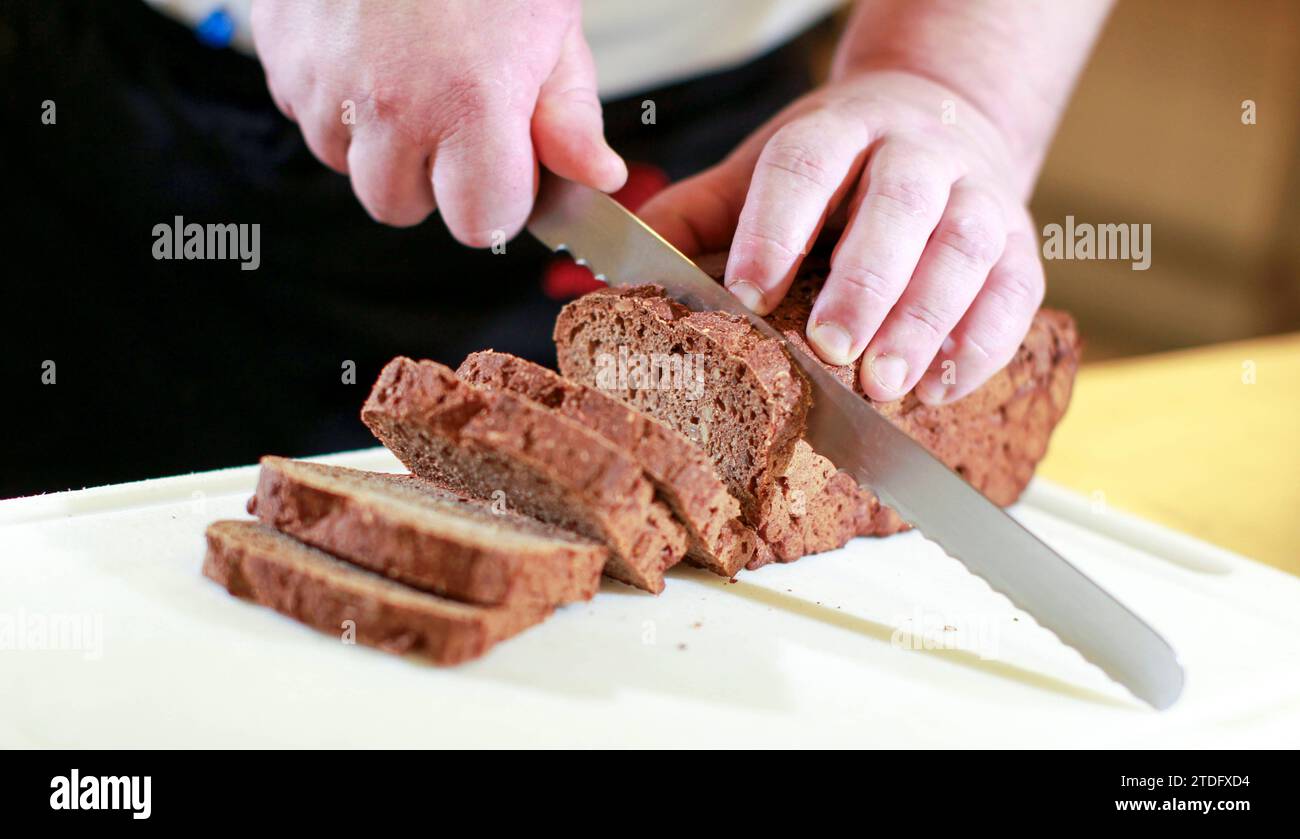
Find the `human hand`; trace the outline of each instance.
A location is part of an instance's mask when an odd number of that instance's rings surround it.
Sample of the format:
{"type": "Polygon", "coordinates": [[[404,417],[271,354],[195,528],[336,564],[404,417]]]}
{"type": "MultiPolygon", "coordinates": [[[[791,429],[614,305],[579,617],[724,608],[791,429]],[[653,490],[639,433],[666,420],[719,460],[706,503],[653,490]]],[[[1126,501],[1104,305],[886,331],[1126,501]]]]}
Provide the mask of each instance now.
{"type": "Polygon", "coordinates": [[[761,315],[771,311],[785,295],[800,263],[832,212],[845,203],[848,222],[833,252],[830,273],[808,317],[807,338],[826,362],[843,365],[862,359],[859,376],[865,394],[876,400],[896,400],[914,387],[922,401],[940,405],[968,394],[1009,361],[1022,341],[1045,290],[1033,224],[1024,205],[1038,163],[1018,160],[996,125],[956,92],[918,74],[892,70],[869,70],[846,75],[790,105],[718,165],[663,191],[640,210],[643,219],[689,255],[731,248],[724,283],[744,304],[761,315]]]}
{"type": "Polygon", "coordinates": [[[581,32],[579,0],[396,0],[392,2],[255,0],[252,10],[253,35],[273,98],[282,112],[299,124],[309,148],[326,165],[351,177],[354,193],[374,219],[397,226],[417,225],[437,207],[456,239],[480,248],[519,232],[534,201],[538,162],[562,176],[605,191],[617,190],[627,175],[622,159],[606,145],[591,53],[581,32]]]}

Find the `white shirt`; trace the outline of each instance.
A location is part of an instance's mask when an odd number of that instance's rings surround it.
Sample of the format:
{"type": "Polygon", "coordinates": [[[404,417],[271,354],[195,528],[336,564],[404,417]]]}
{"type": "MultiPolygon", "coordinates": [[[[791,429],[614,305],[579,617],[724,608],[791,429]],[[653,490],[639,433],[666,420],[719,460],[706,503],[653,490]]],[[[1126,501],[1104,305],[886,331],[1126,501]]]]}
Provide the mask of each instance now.
{"type": "Polygon", "coordinates": [[[584,30],[595,58],[600,95],[608,100],[742,64],[791,39],[841,5],[845,0],[583,0],[584,30]]]}
{"type": "MultiPolygon", "coordinates": [[[[600,94],[605,99],[617,98],[738,65],[780,45],[840,6],[846,0],[583,0],[584,30],[594,55],[600,94]]],[[[251,55],[254,51],[248,20],[252,0],[146,0],[151,6],[195,28],[217,11],[223,10],[233,28],[232,46],[251,55]]]]}

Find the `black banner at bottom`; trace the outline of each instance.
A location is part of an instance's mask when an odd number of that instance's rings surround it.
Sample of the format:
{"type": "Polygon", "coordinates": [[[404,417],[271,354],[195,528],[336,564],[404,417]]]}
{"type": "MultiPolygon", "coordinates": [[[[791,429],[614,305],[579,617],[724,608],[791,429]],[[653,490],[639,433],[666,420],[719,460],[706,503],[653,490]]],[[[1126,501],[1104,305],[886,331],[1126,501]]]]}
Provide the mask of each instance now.
{"type": "Polygon", "coordinates": [[[1231,826],[1258,813],[1283,816],[1273,756],[1263,753],[1161,753],[889,752],[819,755],[791,752],[732,755],[599,752],[580,756],[536,753],[319,751],[303,752],[10,752],[0,774],[7,814],[43,824],[94,829],[106,825],[135,829],[157,824],[209,828],[277,824],[332,829],[375,827],[375,818],[426,821],[430,830],[441,829],[430,816],[500,820],[583,821],[602,809],[624,818],[637,812],[667,825],[687,815],[712,814],[720,825],[754,807],[777,805],[784,819],[800,814],[811,823],[863,818],[882,812],[909,813],[925,828],[948,819],[1055,815],[1066,825],[1092,821],[1157,823],[1198,818],[1206,825],[1231,826]]]}

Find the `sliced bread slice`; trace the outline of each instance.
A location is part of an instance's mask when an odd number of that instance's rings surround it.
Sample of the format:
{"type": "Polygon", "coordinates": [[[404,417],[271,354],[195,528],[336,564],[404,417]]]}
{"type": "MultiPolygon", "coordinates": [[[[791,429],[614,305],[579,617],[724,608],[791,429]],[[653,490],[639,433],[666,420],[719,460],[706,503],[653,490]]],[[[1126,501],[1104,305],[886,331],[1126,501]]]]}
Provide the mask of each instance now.
{"type": "Polygon", "coordinates": [[[763,560],[768,547],[739,517],[739,504],[729,493],[707,454],[683,435],[659,421],[602,392],[571,381],[546,368],[514,356],[489,350],[470,354],[456,371],[459,377],[474,384],[515,393],[575,421],[592,430],[637,459],[663,499],[686,527],[690,538],[687,561],[729,578],[749,563],[763,560]]]}
{"type": "Polygon", "coordinates": [[[718,312],[694,312],[666,297],[658,286],[598,289],[566,305],[558,317],[554,332],[560,371],[566,378],[613,395],[668,424],[702,447],[711,457],[751,525],[759,522],[763,499],[788,464],[803,431],[809,399],[808,385],[790,360],[780,341],[763,337],[744,320],[718,312]],[[702,371],[702,395],[687,388],[663,386],[662,372],[688,368],[702,371]],[[639,362],[636,373],[619,371],[620,360],[634,354],[639,362]]]}
{"type": "Polygon", "coordinates": [[[478,500],[466,499],[415,476],[375,473],[269,456],[262,459],[258,488],[247,509],[264,523],[327,552],[411,586],[459,600],[488,605],[529,603],[556,604],[590,599],[597,589],[609,549],[596,542],[478,500]]]}
{"type": "Polygon", "coordinates": [[[207,528],[207,551],[202,572],[238,597],[264,605],[315,628],[341,638],[355,631],[354,641],[391,652],[416,654],[439,664],[454,664],[481,656],[495,644],[545,619],[552,610],[549,606],[486,607],[459,603],[411,588],[341,560],[255,521],[218,521],[207,528]]]}
{"type": "MultiPolygon", "coordinates": [[[[561,373],[571,380],[610,393],[683,433],[708,453],[733,495],[740,501],[743,518],[783,561],[843,545],[871,516],[871,496],[865,493],[846,499],[836,495],[834,504],[820,501],[825,486],[851,478],[833,478],[837,471],[801,439],[810,397],[807,384],[779,340],[764,337],[742,319],[719,312],[694,312],[666,297],[658,286],[596,290],[568,304],[557,318],[555,337],[561,373]],[[671,372],[674,368],[703,370],[702,395],[641,376],[610,376],[611,362],[629,355],[628,347],[641,358],[656,362],[641,365],[671,372]]],[[[761,565],[767,558],[759,556],[750,565],[761,565]]]]}
{"type": "Polygon", "coordinates": [[[587,428],[544,407],[510,393],[470,385],[441,364],[398,357],[385,366],[363,409],[362,418],[371,431],[415,474],[480,499],[498,498],[509,508],[601,541],[612,551],[604,570],[609,576],[654,593],[663,590],[665,570],[683,558],[688,543],[685,530],[655,495],[654,488],[632,456],[587,428]]]}

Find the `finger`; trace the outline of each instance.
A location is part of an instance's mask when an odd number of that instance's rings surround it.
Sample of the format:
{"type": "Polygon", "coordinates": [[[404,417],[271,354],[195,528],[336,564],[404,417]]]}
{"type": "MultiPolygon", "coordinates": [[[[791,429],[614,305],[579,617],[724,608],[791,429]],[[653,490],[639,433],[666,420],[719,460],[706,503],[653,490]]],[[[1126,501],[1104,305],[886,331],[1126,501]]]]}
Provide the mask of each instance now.
{"type": "Polygon", "coordinates": [[[747,177],[735,166],[724,163],[672,185],[656,195],[639,208],[638,214],[643,221],[689,257],[728,249],[735,230],[748,182],[747,177]]]}
{"type": "Polygon", "coordinates": [[[720,164],[675,184],[652,198],[638,209],[638,215],[662,236],[689,256],[729,250],[756,161],[773,134],[786,122],[812,109],[805,100],[799,100],[774,117],[753,133],[720,164]]]}
{"type": "Polygon", "coordinates": [[[1006,237],[1004,216],[999,202],[990,192],[960,180],[951,191],[947,207],[905,291],[868,345],[860,371],[861,385],[870,398],[887,401],[899,398],[919,381],[945,339],[967,310],[1003,251],[1006,237]]]}
{"type": "Polygon", "coordinates": [[[774,134],[758,157],[730,250],[725,282],[729,290],[749,308],[759,314],[768,314],[783,298],[802,259],[831,209],[842,199],[858,169],[871,140],[863,121],[845,119],[828,111],[814,111],[787,124],[774,134]]]}
{"type": "Polygon", "coordinates": [[[806,331],[811,345],[826,362],[841,365],[853,363],[862,353],[908,285],[948,199],[950,180],[946,162],[923,149],[887,141],[874,152],[867,166],[862,196],[832,257],[830,272],[810,314],[806,331]]]}
{"type": "Polygon", "coordinates": [[[282,96],[277,88],[271,81],[271,76],[267,74],[267,81],[268,91],[274,103],[279,111],[289,120],[296,123],[298,122],[296,114],[288,99],[282,96]]]}
{"type": "Polygon", "coordinates": [[[341,109],[322,102],[314,102],[303,116],[300,126],[306,144],[315,157],[331,169],[342,174],[349,174],[348,154],[352,139],[351,131],[343,121],[341,109]]]}
{"type": "Polygon", "coordinates": [[[267,87],[273,101],[279,110],[291,121],[296,121],[294,111],[287,98],[282,94],[283,86],[279,74],[275,72],[272,57],[279,53],[272,47],[277,44],[274,36],[277,13],[285,11],[283,6],[277,8],[275,4],[254,3],[249,11],[249,24],[255,52],[262,64],[267,87]]]}
{"type": "Polygon", "coordinates": [[[488,247],[497,241],[511,238],[519,232],[529,215],[535,192],[537,166],[530,135],[529,114],[513,110],[495,96],[471,92],[472,101],[462,105],[462,115],[453,129],[439,139],[432,172],[435,201],[449,229],[457,240],[472,247],[488,247]]]}
{"type": "Polygon", "coordinates": [[[371,217],[382,223],[400,227],[411,226],[422,222],[434,209],[433,193],[427,175],[427,151],[389,130],[358,131],[347,151],[347,165],[354,192],[371,217]]]}
{"type": "Polygon", "coordinates": [[[559,60],[551,75],[540,89],[532,120],[532,137],[539,162],[556,174],[606,192],[612,192],[622,187],[627,177],[627,168],[623,160],[606,142],[603,131],[603,115],[597,93],[594,61],[579,24],[575,24],[570,30],[561,48],[559,60]]]}
{"type": "Polygon", "coordinates": [[[1043,268],[1038,256],[1036,240],[1031,230],[1025,229],[1009,235],[1003,255],[991,271],[985,284],[916,388],[917,397],[930,405],[946,404],[968,395],[1009,363],[1021,344],[1043,299],[1045,284],[1043,268]]]}

